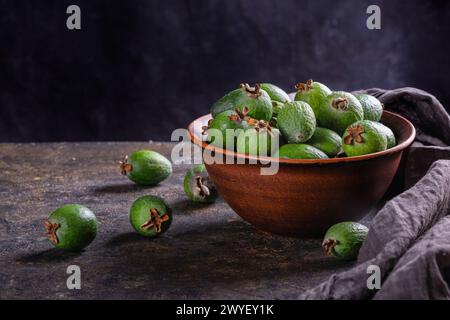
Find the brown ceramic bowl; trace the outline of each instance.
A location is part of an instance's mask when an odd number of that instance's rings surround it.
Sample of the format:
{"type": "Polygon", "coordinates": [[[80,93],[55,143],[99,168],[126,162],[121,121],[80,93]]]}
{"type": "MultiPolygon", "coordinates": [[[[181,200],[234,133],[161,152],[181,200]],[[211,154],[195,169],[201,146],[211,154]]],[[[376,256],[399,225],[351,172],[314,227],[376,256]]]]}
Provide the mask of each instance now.
{"type": "MultiPolygon", "coordinates": [[[[391,183],[398,169],[403,152],[410,146],[416,136],[414,126],[406,119],[394,113],[384,111],[381,122],[392,129],[396,137],[397,145],[389,150],[361,156],[325,159],[274,159],[280,163],[277,175],[260,175],[261,164],[205,164],[210,177],[226,202],[244,219],[259,229],[274,233],[299,237],[310,236],[320,236],[332,225],[340,221],[357,220],[366,214],[368,210],[381,200],[391,183]]],[[[240,154],[227,150],[217,148],[202,141],[201,127],[206,125],[212,115],[206,115],[196,120],[189,125],[190,138],[194,143],[219,155],[242,160],[259,159],[255,156],[240,154]]]]}

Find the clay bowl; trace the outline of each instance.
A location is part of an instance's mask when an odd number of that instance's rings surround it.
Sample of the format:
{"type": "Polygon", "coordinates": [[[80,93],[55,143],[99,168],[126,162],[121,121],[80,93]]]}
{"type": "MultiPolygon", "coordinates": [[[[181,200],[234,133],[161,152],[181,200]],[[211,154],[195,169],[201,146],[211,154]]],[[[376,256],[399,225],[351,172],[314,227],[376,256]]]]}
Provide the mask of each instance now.
{"type": "Polygon", "coordinates": [[[203,156],[207,170],[222,197],[238,215],[259,229],[278,234],[300,237],[321,236],[332,225],[340,221],[357,220],[366,214],[368,210],[381,200],[391,183],[398,169],[403,152],[410,146],[416,136],[414,126],[406,119],[394,113],[385,111],[380,121],[392,129],[397,139],[397,146],[381,152],[361,156],[326,159],[273,159],[279,163],[279,172],[275,175],[261,175],[261,163],[253,164],[248,163],[250,159],[261,159],[266,160],[270,158],[240,154],[227,150],[217,148],[202,141],[201,127],[206,125],[211,115],[202,116],[189,125],[189,132],[192,142],[216,156],[220,155],[234,160],[234,164],[207,164],[212,158],[203,152],[203,156]],[[247,163],[236,164],[238,159],[247,163]]]}

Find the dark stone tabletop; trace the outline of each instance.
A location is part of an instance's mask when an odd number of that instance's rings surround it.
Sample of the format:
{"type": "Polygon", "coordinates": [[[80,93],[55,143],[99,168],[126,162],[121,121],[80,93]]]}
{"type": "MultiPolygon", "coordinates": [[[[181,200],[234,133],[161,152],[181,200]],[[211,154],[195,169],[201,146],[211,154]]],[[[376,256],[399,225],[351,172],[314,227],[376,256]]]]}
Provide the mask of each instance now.
{"type": "Polygon", "coordinates": [[[294,299],[305,290],[321,282],[332,274],[349,268],[353,263],[339,261],[323,256],[319,239],[297,239],[271,235],[257,230],[239,217],[221,200],[212,205],[200,205],[189,202],[183,192],[182,181],[188,165],[175,165],[173,175],[156,187],[145,188],[135,185],[119,173],[118,162],[122,156],[140,148],[152,149],[170,157],[171,143],[56,143],[34,144],[0,144],[0,299],[252,299],[294,299]],[[81,253],[68,253],[54,249],[44,235],[43,222],[53,210],[66,203],[77,203],[86,205],[96,214],[100,224],[97,239],[81,253]],[[174,211],[174,220],[170,229],[158,239],[148,239],[140,236],[133,231],[128,219],[129,208],[136,198],[147,194],[163,196],[174,211]],[[69,265],[78,265],[81,270],[81,290],[68,290],[66,283],[68,276],[66,272],[69,265]]]}

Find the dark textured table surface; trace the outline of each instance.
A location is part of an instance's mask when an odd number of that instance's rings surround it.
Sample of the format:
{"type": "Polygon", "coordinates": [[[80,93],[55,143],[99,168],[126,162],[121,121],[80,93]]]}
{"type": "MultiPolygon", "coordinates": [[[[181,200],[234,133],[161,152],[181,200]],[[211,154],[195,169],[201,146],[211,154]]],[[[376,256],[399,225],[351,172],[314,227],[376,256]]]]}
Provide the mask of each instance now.
{"type": "Polygon", "coordinates": [[[295,239],[272,235],[259,231],[241,219],[221,200],[212,205],[191,204],[184,195],[182,181],[187,165],[175,165],[173,175],[156,187],[144,188],[135,185],[119,174],[118,161],[123,155],[140,148],[153,149],[169,157],[172,143],[145,143],[84,143],[0,144],[0,299],[70,299],[74,298],[89,299],[119,298],[132,299],[206,299],[294,299],[304,290],[321,282],[333,273],[349,268],[353,263],[336,261],[323,255],[319,239],[295,239]],[[53,248],[44,235],[43,222],[54,209],[66,203],[78,203],[86,205],[96,214],[100,223],[97,239],[81,253],[66,253],[53,248]],[[164,197],[174,212],[174,221],[168,232],[156,239],[143,238],[134,232],[128,220],[128,212],[133,200],[148,193],[164,197]],[[66,271],[69,264],[81,267],[81,290],[68,290],[66,283],[68,275],[66,271]]]}

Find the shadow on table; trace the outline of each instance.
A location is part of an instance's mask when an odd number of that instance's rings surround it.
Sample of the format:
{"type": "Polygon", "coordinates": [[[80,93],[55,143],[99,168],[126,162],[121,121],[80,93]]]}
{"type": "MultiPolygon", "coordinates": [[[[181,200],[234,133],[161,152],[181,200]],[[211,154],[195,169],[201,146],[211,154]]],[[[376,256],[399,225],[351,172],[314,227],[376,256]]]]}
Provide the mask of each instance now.
{"type": "Polygon", "coordinates": [[[152,188],[153,187],[137,185],[131,182],[122,182],[124,183],[114,184],[110,184],[97,187],[93,188],[94,193],[101,194],[111,194],[127,193],[139,191],[152,188]]]}
{"type": "Polygon", "coordinates": [[[54,248],[43,251],[31,254],[24,255],[17,258],[16,261],[20,263],[50,263],[55,262],[55,263],[67,261],[77,257],[81,255],[83,251],[79,252],[69,252],[54,248]]]}
{"type": "Polygon", "coordinates": [[[170,203],[171,208],[178,214],[185,214],[190,212],[188,211],[192,211],[205,210],[207,209],[210,210],[222,209],[223,208],[217,206],[218,201],[214,203],[210,204],[206,203],[197,203],[190,200],[186,198],[182,199],[177,199],[177,200],[170,203]]]}
{"type": "Polygon", "coordinates": [[[314,277],[320,274],[325,276],[334,272],[351,266],[353,262],[344,262],[325,256],[320,245],[320,239],[297,239],[271,235],[259,232],[247,223],[240,221],[234,221],[203,226],[197,229],[183,230],[174,230],[151,240],[134,233],[126,233],[114,237],[106,243],[107,250],[113,258],[114,268],[124,276],[143,277],[154,285],[157,291],[161,279],[171,279],[165,286],[176,287],[183,285],[208,286],[214,284],[229,284],[233,282],[242,282],[255,287],[259,286],[260,281],[271,282],[276,286],[277,280],[282,278],[302,280],[305,285],[316,284],[314,277]]]}

